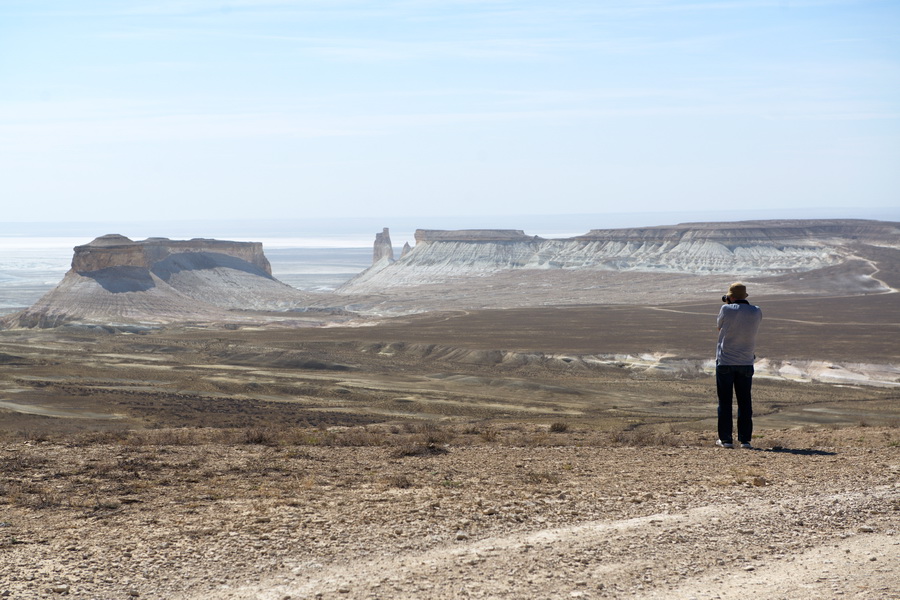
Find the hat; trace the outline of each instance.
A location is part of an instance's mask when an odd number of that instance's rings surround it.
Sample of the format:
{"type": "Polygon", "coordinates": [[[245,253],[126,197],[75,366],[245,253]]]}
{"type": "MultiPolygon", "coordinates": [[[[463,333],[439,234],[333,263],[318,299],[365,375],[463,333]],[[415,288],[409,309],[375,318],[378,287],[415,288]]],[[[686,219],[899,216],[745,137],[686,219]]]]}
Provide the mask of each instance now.
{"type": "Polygon", "coordinates": [[[746,287],[743,283],[737,282],[730,285],[728,292],[728,296],[736,300],[746,299],[748,295],[746,287]]]}

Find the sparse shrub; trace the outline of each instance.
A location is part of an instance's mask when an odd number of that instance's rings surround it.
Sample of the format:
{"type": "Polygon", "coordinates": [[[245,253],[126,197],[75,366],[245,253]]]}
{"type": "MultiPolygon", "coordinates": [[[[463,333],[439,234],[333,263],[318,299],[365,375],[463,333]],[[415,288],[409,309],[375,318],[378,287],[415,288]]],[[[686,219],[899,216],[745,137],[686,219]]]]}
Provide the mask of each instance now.
{"type": "Polygon", "coordinates": [[[329,445],[353,447],[379,446],[384,444],[385,438],[380,432],[363,428],[352,428],[335,435],[329,439],[329,445]]]}
{"type": "Polygon", "coordinates": [[[36,442],[45,442],[50,440],[49,434],[47,431],[39,430],[25,430],[20,432],[21,436],[25,441],[36,442]]]}
{"type": "Polygon", "coordinates": [[[115,499],[104,499],[97,502],[94,507],[95,510],[113,510],[117,509],[121,507],[121,502],[115,499]]]}
{"type": "Polygon", "coordinates": [[[413,487],[413,483],[410,479],[406,474],[397,474],[389,476],[386,480],[386,484],[391,487],[402,489],[407,489],[413,487]]]}
{"type": "Polygon", "coordinates": [[[189,428],[169,428],[163,429],[131,432],[127,439],[122,442],[130,446],[197,446],[208,442],[209,432],[203,429],[189,428]]]}
{"type": "Polygon", "coordinates": [[[431,446],[444,445],[448,444],[453,440],[454,436],[452,432],[444,430],[437,431],[431,431],[422,435],[422,439],[424,443],[431,446]]]}
{"type": "Polygon", "coordinates": [[[454,437],[454,432],[451,430],[433,422],[423,422],[415,429],[422,437],[426,444],[448,444],[454,437]]]}
{"type": "Polygon", "coordinates": [[[550,425],[550,432],[555,433],[564,433],[568,431],[569,427],[567,423],[561,422],[555,422],[550,425]]]}
{"type": "Polygon", "coordinates": [[[770,448],[774,450],[783,450],[791,448],[791,443],[787,441],[781,437],[770,437],[763,446],[770,448]]]}
{"type": "Polygon", "coordinates": [[[560,477],[554,473],[547,471],[528,471],[524,473],[524,480],[530,484],[542,484],[546,483],[553,484],[558,484],[560,481],[560,477]]]}
{"type": "Polygon", "coordinates": [[[13,503],[15,494],[13,487],[1,481],[0,481],[0,504],[6,504],[13,503]]]}
{"type": "Polygon", "coordinates": [[[133,432],[126,430],[115,430],[111,431],[94,431],[77,434],[69,437],[65,442],[71,446],[81,447],[99,444],[120,444],[130,442],[134,436],[133,432]]]}
{"type": "Polygon", "coordinates": [[[500,436],[499,432],[495,427],[488,423],[471,423],[461,429],[460,433],[464,435],[478,436],[484,441],[490,443],[497,441],[500,436]]]}
{"type": "Polygon", "coordinates": [[[313,458],[309,452],[300,449],[294,448],[289,450],[285,453],[285,457],[291,459],[306,459],[308,460],[313,458]]]}
{"type": "Polygon", "coordinates": [[[518,437],[517,445],[528,447],[533,447],[552,446],[557,445],[557,440],[552,439],[549,433],[545,430],[541,430],[530,434],[524,433],[518,437]]]}
{"type": "Polygon", "coordinates": [[[49,461],[45,458],[38,456],[18,454],[0,459],[0,473],[13,473],[25,471],[39,470],[46,466],[49,461]]]}
{"type": "Polygon", "coordinates": [[[62,505],[62,496],[55,490],[42,486],[30,485],[22,488],[21,494],[16,496],[18,503],[22,505],[37,509],[58,507],[62,505]]]}
{"type": "Polygon", "coordinates": [[[430,456],[442,454],[446,454],[448,451],[444,446],[437,444],[423,437],[419,438],[409,440],[401,444],[392,452],[392,456],[398,458],[416,456],[430,456]]]}
{"type": "Polygon", "coordinates": [[[254,444],[259,445],[274,446],[278,444],[278,439],[276,434],[269,428],[251,428],[244,431],[244,435],[243,442],[247,444],[254,444]]]}
{"type": "Polygon", "coordinates": [[[646,446],[673,446],[679,444],[679,438],[671,431],[661,431],[648,427],[634,427],[636,428],[612,432],[610,440],[615,445],[643,447],[646,446]]]}
{"type": "Polygon", "coordinates": [[[481,431],[480,436],[483,441],[491,443],[496,442],[499,438],[499,432],[492,428],[488,427],[481,431]]]}

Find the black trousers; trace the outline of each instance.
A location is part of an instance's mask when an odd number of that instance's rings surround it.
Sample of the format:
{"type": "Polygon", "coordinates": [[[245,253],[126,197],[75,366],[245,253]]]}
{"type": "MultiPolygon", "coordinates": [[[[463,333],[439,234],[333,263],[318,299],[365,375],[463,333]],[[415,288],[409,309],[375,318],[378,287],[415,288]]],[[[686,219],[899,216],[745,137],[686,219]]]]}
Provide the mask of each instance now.
{"type": "Polygon", "coordinates": [[[737,423],[738,439],[740,443],[750,443],[753,429],[751,391],[754,369],[753,365],[716,365],[716,381],[718,400],[718,438],[723,442],[733,443],[732,398],[736,396],[738,410],[737,415],[737,423]]]}

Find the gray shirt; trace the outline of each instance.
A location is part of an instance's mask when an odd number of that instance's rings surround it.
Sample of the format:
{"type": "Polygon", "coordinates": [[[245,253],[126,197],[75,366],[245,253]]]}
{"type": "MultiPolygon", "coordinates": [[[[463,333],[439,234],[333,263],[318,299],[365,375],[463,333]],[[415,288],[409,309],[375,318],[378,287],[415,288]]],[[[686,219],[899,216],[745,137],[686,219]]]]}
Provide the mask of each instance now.
{"type": "Polygon", "coordinates": [[[762,317],[762,312],[759,307],[748,303],[732,303],[722,305],[717,320],[719,331],[716,358],[717,365],[729,365],[734,366],[754,364],[756,336],[762,317]]]}

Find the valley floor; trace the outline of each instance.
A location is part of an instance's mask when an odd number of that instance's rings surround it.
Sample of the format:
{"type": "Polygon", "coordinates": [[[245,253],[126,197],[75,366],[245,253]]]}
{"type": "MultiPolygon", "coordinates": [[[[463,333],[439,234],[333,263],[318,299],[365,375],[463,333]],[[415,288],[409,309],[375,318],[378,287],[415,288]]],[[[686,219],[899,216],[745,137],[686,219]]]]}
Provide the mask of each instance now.
{"type": "MultiPolygon", "coordinates": [[[[716,448],[714,382],[708,372],[683,367],[709,358],[714,348],[716,303],[693,301],[662,306],[581,306],[435,313],[395,319],[367,327],[178,328],[114,335],[83,329],[1,331],[0,345],[0,598],[223,600],[533,598],[900,599],[900,436],[896,374],[874,386],[864,378],[828,384],[759,378],[754,382],[755,450],[716,448]],[[651,356],[643,367],[609,356],[651,356]]],[[[828,363],[830,373],[849,373],[853,365],[898,365],[896,293],[856,298],[767,298],[760,359],[800,369],[803,360],[828,363]]]]}

